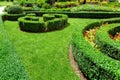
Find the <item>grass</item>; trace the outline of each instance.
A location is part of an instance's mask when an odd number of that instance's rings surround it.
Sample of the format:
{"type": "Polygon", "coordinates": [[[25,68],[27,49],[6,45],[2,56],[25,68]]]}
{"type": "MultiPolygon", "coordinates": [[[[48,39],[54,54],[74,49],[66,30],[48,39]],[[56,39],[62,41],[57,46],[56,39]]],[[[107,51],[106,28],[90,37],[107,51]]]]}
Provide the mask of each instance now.
{"type": "Polygon", "coordinates": [[[0,28],[1,26],[0,31],[0,80],[20,80],[18,79],[24,80],[28,80],[28,75],[27,77],[25,69],[19,60],[18,55],[17,55],[12,43],[11,42],[6,32],[6,30],[5,30],[2,22],[0,18],[0,28]]]}
{"type": "Polygon", "coordinates": [[[70,61],[68,55],[68,50],[70,43],[73,31],[77,28],[80,29],[76,26],[80,24],[83,25],[92,21],[93,20],[85,19],[69,19],[69,21],[70,25],[66,28],[63,30],[51,32],[45,33],[30,33],[24,32],[19,30],[18,24],[17,22],[7,21],[3,24],[5,24],[5,28],[7,31],[10,37],[10,38],[14,45],[16,50],[17,50],[18,54],[19,55],[22,62],[24,64],[27,71],[30,77],[30,80],[80,80],[80,78],[76,75],[71,66],[70,61]]]}

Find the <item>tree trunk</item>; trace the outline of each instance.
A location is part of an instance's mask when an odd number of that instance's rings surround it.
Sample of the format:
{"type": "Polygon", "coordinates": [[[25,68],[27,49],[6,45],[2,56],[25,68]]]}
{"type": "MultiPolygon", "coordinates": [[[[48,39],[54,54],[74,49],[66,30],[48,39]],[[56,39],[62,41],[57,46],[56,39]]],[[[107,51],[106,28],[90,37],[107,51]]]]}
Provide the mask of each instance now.
{"type": "Polygon", "coordinates": [[[84,0],[83,4],[86,4],[86,0],[84,0]]]}

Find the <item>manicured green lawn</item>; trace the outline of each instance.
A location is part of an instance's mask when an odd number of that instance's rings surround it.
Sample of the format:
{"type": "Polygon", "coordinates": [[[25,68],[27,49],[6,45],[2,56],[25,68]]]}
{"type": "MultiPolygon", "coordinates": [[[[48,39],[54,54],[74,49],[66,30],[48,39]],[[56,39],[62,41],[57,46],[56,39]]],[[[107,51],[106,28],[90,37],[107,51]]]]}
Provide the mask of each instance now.
{"type": "Polygon", "coordinates": [[[5,28],[7,31],[11,40],[12,41],[19,56],[27,71],[29,76],[30,76],[30,80],[80,80],[80,78],[76,75],[71,66],[69,58],[69,54],[68,50],[72,36],[73,31],[77,30],[75,29],[79,30],[80,26],[79,28],[78,25],[88,25],[86,24],[90,22],[95,20],[85,19],[79,19],[75,18],[77,19],[69,19],[69,26],[62,30],[58,31],[43,33],[30,33],[24,32],[20,30],[19,29],[18,24],[17,22],[7,21],[3,24],[5,24],[5,28]]]}

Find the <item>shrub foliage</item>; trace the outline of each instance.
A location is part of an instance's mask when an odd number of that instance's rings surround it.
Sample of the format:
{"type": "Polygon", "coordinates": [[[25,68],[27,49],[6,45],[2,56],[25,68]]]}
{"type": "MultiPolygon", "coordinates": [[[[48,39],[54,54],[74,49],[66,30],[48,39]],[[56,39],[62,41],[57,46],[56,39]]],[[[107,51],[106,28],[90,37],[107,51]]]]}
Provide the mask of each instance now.
{"type": "MultiPolygon", "coordinates": [[[[85,39],[83,34],[84,30],[88,29],[93,28],[96,26],[99,26],[103,24],[101,23],[107,23],[105,22],[111,23],[120,21],[119,19],[109,19],[111,20],[107,19],[109,20],[100,21],[96,21],[93,23],[88,24],[90,25],[84,26],[80,26],[80,31],[77,31],[73,33],[72,40],[72,46],[75,59],[77,62],[80,68],[85,75],[89,80],[93,80],[97,79],[96,80],[100,79],[101,80],[105,80],[110,79],[110,80],[114,79],[115,80],[119,80],[120,78],[120,65],[119,61],[116,60],[107,56],[103,53],[102,53],[94,48],[92,47],[91,46],[85,39]]],[[[102,42],[98,43],[100,44],[104,43],[102,42]]],[[[108,42],[108,39],[107,40],[108,42]]]]}
{"type": "Polygon", "coordinates": [[[43,20],[45,21],[41,22],[40,23],[39,17],[33,16],[34,15],[30,16],[30,14],[28,17],[28,15],[24,17],[22,17],[18,19],[19,23],[20,29],[24,31],[35,32],[43,32],[57,30],[62,28],[65,27],[65,26],[67,23],[68,18],[67,15],[61,14],[44,14],[43,16],[43,20]]]}

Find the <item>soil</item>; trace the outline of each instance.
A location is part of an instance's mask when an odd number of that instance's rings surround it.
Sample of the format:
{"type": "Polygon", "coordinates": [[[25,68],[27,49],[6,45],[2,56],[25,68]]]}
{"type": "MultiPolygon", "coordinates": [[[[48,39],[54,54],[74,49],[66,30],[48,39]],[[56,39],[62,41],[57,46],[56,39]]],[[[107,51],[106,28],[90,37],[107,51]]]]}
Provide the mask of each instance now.
{"type": "Polygon", "coordinates": [[[87,80],[84,75],[80,70],[78,66],[76,61],[75,61],[72,51],[72,46],[70,44],[69,51],[69,57],[71,65],[76,74],[82,79],[80,80],[87,80]]]}

